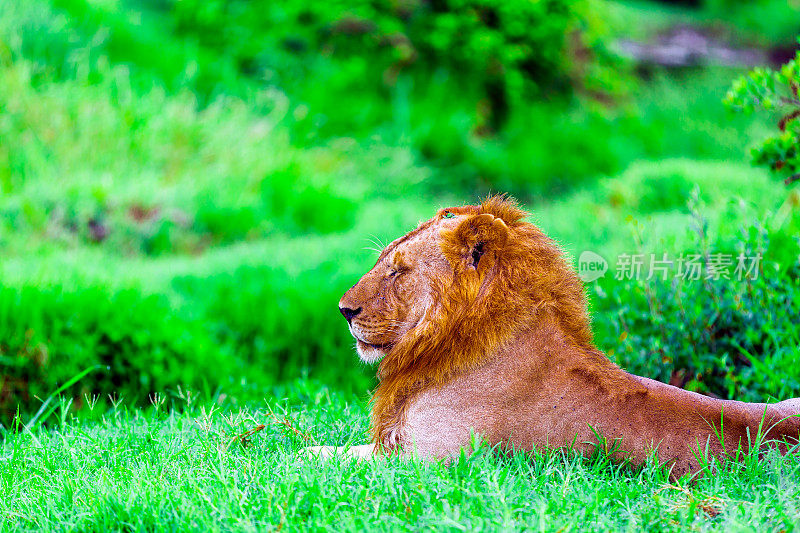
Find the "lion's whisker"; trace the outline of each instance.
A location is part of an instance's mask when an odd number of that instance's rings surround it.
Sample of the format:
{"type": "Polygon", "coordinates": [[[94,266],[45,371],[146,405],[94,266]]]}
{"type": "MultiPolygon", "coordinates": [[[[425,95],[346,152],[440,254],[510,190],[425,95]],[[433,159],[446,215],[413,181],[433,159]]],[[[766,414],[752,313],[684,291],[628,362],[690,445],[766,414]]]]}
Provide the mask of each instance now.
{"type": "Polygon", "coordinates": [[[386,244],[384,244],[380,238],[374,234],[370,234],[368,238],[372,244],[373,244],[381,248],[381,251],[386,248],[386,244]]]}

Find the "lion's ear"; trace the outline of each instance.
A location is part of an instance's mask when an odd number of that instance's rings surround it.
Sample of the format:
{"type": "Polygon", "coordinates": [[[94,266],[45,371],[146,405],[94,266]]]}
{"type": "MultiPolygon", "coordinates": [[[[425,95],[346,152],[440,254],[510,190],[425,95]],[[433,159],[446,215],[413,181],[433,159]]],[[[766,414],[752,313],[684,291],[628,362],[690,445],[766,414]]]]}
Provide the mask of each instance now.
{"type": "Polygon", "coordinates": [[[465,269],[472,269],[483,272],[494,263],[498,255],[503,249],[508,241],[509,229],[503,220],[490,214],[480,214],[468,218],[446,236],[444,241],[449,241],[447,253],[454,265],[460,263],[465,269]]]}

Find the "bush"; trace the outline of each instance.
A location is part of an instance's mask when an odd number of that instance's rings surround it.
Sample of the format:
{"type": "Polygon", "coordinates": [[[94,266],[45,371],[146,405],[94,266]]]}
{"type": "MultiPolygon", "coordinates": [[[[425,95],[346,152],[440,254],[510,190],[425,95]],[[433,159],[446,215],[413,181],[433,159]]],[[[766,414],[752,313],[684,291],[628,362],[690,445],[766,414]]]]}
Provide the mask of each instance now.
{"type": "Polygon", "coordinates": [[[778,72],[768,68],[757,68],[736,80],[726,96],[725,103],[731,108],[749,113],[757,109],[777,112],[779,116],[778,125],[780,132],[777,136],[768,138],[759,146],[752,149],[753,164],[769,168],[775,174],[784,178],[784,183],[788,185],[800,179],[800,52],[796,52],[796,58],[784,64],[778,72]]]}
{"type": "Polygon", "coordinates": [[[109,4],[79,0],[6,0],[0,4],[0,61],[26,59],[35,64],[35,79],[39,82],[77,78],[94,84],[103,77],[102,71],[113,65],[125,65],[125,76],[136,91],[146,93],[158,87],[175,94],[190,89],[201,102],[208,103],[221,93],[243,95],[254,85],[241,77],[235,64],[229,58],[218,55],[191,42],[175,39],[159,20],[137,3],[126,8],[118,4],[109,4]]]}
{"type": "Polygon", "coordinates": [[[740,38],[744,36],[749,40],[768,44],[780,49],[787,50],[792,40],[800,29],[800,6],[797,2],[782,0],[703,0],[702,4],[706,12],[715,19],[723,21],[732,26],[740,38]]]}
{"type": "Polygon", "coordinates": [[[0,189],[5,195],[0,218],[0,241],[25,240],[20,246],[30,246],[35,240],[20,236],[44,235],[65,248],[80,245],[103,246],[122,253],[156,255],[197,252],[212,244],[227,244],[282,231],[288,233],[339,232],[353,224],[353,201],[343,186],[337,186],[341,156],[328,149],[310,153],[293,147],[276,117],[263,116],[257,106],[281,100],[281,96],[262,94],[247,102],[233,98],[221,98],[200,111],[195,98],[188,91],[174,97],[156,89],[142,96],[131,90],[125,67],[98,69],[94,85],[75,80],[52,82],[35,81],[36,64],[22,58],[8,65],[0,64],[0,138],[0,189]],[[71,135],[57,135],[58,128],[70,129],[71,135]]]}
{"type": "MultiPolygon", "coordinates": [[[[87,397],[125,397],[126,403],[147,405],[154,393],[166,394],[180,387],[209,398],[216,390],[237,401],[262,401],[269,388],[307,376],[340,390],[362,394],[370,387],[375,374],[358,362],[347,326],[338,311],[338,301],[345,289],[357,279],[364,264],[340,256],[342,246],[349,250],[350,244],[326,246],[324,238],[298,249],[277,238],[258,252],[248,253],[242,247],[211,252],[201,261],[179,258],[148,259],[143,273],[137,275],[154,295],[137,288],[111,289],[112,281],[7,286],[0,288],[0,422],[7,427],[18,406],[26,423],[45,399],[87,368],[93,370],[62,393],[80,410],[87,397]]],[[[55,279],[68,279],[76,274],[61,273],[55,279]]],[[[115,261],[116,268],[131,263],[115,261]]]]}
{"type": "MultiPolygon", "coordinates": [[[[703,270],[699,280],[683,279],[671,270],[665,281],[658,273],[652,280],[629,280],[596,286],[595,313],[605,319],[595,323],[600,344],[612,348],[608,354],[630,372],[717,397],[754,401],[797,396],[800,392],[800,265],[797,242],[783,240],[780,233],[772,235],[765,230],[750,229],[740,238],[719,238],[710,245],[707,222],[694,210],[697,249],[686,251],[686,256],[697,253],[703,270]],[[729,254],[731,258],[730,279],[706,277],[717,253],[729,254]],[[764,254],[753,275],[740,280],[734,275],[739,252],[747,259],[764,254]]],[[[745,267],[754,265],[748,260],[745,267]]]]}
{"type": "Polygon", "coordinates": [[[0,422],[7,426],[19,406],[21,414],[30,414],[53,392],[86,369],[93,369],[77,383],[62,393],[80,405],[87,397],[112,395],[134,403],[146,403],[151,395],[180,385],[198,390],[212,390],[230,374],[234,365],[229,353],[217,346],[201,326],[175,317],[163,296],[145,296],[136,289],[112,290],[95,286],[72,288],[61,286],[42,287],[27,285],[22,287],[1,287],[0,293],[0,364],[2,379],[0,394],[0,422]]]}
{"type": "Polygon", "coordinates": [[[284,88],[295,80],[313,76],[329,90],[345,93],[362,86],[372,91],[385,85],[392,86],[401,73],[409,73],[418,80],[440,69],[448,70],[462,87],[466,85],[476,89],[481,100],[482,128],[495,129],[504,123],[511,105],[524,99],[568,91],[579,70],[598,87],[602,78],[592,64],[602,52],[597,37],[593,3],[586,0],[501,1],[495,0],[389,2],[385,0],[364,0],[310,3],[230,0],[210,2],[199,0],[168,0],[158,3],[167,9],[179,34],[193,37],[209,48],[234,56],[243,72],[264,77],[284,88]],[[570,38],[588,51],[592,59],[578,69],[569,54],[570,38]],[[336,65],[332,69],[325,65],[330,59],[336,65]]]}
{"type": "MultiPolygon", "coordinates": [[[[528,200],[542,196],[552,197],[576,187],[594,182],[600,175],[613,176],[638,160],[672,157],[737,161],[742,158],[741,145],[763,134],[764,123],[741,116],[731,116],[719,102],[719,96],[736,76],[729,70],[713,70],[709,72],[686,72],[677,76],[679,81],[661,76],[642,86],[635,104],[607,110],[578,101],[568,106],[555,105],[551,102],[532,103],[516,110],[502,134],[489,138],[477,138],[471,134],[471,121],[468,109],[448,91],[446,83],[428,85],[423,97],[399,99],[400,107],[409,109],[408,125],[393,132],[397,138],[408,139],[438,170],[435,180],[428,181],[436,192],[466,191],[469,195],[503,191],[528,200]]],[[[683,185],[674,184],[684,192],[688,192],[683,185]]]]}
{"type": "Polygon", "coordinates": [[[351,277],[344,281],[340,260],[321,261],[315,270],[294,274],[267,266],[241,266],[230,272],[204,276],[183,276],[173,280],[173,288],[194,307],[213,336],[215,343],[227,347],[247,374],[257,373],[253,380],[264,385],[290,381],[307,372],[314,378],[341,390],[362,392],[370,386],[369,372],[359,363],[354,351],[352,338],[338,310],[338,303],[351,277]]]}

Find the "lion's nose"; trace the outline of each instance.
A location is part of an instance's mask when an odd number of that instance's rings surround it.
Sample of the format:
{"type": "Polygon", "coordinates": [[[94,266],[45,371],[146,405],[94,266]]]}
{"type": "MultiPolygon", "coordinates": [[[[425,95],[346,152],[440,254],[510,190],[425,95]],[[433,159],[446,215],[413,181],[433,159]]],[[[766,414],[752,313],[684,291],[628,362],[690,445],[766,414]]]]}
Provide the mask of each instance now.
{"type": "Polygon", "coordinates": [[[349,322],[362,311],[362,307],[358,307],[357,309],[353,309],[345,307],[339,307],[340,311],[347,321],[349,322]]]}

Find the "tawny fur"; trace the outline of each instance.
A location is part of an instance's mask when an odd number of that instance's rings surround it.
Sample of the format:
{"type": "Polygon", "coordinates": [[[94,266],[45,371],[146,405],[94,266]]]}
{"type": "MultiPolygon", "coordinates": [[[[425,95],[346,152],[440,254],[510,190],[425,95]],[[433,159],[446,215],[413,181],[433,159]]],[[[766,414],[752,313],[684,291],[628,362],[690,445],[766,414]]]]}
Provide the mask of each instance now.
{"type": "Polygon", "coordinates": [[[676,476],[698,470],[698,451],[720,457],[748,449],[760,431],[769,439],[785,440],[783,451],[800,438],[800,398],[770,405],[717,400],[624,372],[594,346],[582,284],[556,244],[524,219],[528,216],[512,201],[495,195],[479,205],[448,208],[384,249],[376,264],[340,301],[340,308],[359,311],[349,322],[360,354],[367,363],[382,359],[377,373],[380,381],[372,399],[372,435],[376,453],[395,451],[433,457],[450,457],[469,444],[471,431],[495,443],[521,448],[571,446],[587,454],[602,444],[597,437],[602,436],[617,458],[639,464],[655,450],[676,476]]]}

